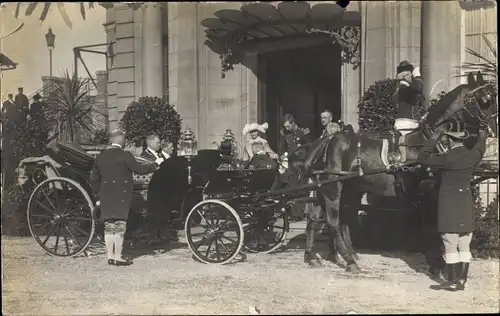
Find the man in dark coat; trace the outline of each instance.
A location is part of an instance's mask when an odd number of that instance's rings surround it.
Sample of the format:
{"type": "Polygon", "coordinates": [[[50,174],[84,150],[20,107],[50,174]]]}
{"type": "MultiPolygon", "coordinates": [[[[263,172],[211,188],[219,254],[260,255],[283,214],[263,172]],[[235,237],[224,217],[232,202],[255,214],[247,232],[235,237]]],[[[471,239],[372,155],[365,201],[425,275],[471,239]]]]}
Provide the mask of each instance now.
{"type": "Polygon", "coordinates": [[[44,112],[43,103],[42,103],[40,94],[36,93],[33,97],[33,101],[34,100],[30,106],[29,110],[29,114],[32,120],[36,122],[37,126],[41,128],[45,128],[46,122],[44,112]]]}
{"type": "MultiPolygon", "coordinates": [[[[399,82],[393,95],[393,105],[396,110],[394,129],[398,130],[401,134],[400,141],[400,145],[404,145],[404,136],[419,126],[418,122],[414,119],[414,107],[417,103],[418,94],[419,96],[422,92],[423,88],[423,83],[420,72],[419,67],[414,67],[409,61],[404,60],[398,65],[396,78],[399,82]]],[[[406,146],[399,146],[403,162],[406,161],[406,146]]]]}
{"type": "Polygon", "coordinates": [[[150,164],[142,164],[138,163],[131,153],[124,150],[125,136],[123,132],[119,131],[113,131],[110,136],[111,146],[99,154],[96,158],[90,176],[91,184],[93,192],[96,196],[98,206],[100,206],[102,216],[105,222],[105,241],[108,254],[108,264],[113,265],[129,265],[133,263],[122,259],[122,251],[124,238],[128,216],[132,200],[133,186],[133,173],[142,174],[146,174],[154,172],[162,161],[162,159],[150,164]]]}
{"type": "MultiPolygon", "coordinates": [[[[157,159],[161,159],[166,160],[171,156],[166,153],[161,152],[161,142],[159,138],[156,134],[152,134],[146,137],[146,142],[147,148],[141,153],[141,157],[145,158],[152,161],[156,161],[157,159]]],[[[148,224],[150,228],[150,232],[153,234],[150,238],[152,243],[160,241],[160,238],[158,224],[160,221],[159,215],[156,208],[149,205],[148,210],[148,217],[149,219],[148,224]]],[[[178,241],[178,237],[176,231],[171,227],[166,231],[167,239],[174,241],[178,241]]],[[[163,212],[166,220],[169,224],[171,226],[171,213],[166,215],[166,212],[163,212]]]]}
{"type": "Polygon", "coordinates": [[[28,114],[29,110],[29,101],[27,97],[23,92],[23,88],[21,87],[18,88],[18,93],[15,97],[15,102],[18,107],[26,114],[28,114]]]}
{"type": "Polygon", "coordinates": [[[165,156],[162,152],[158,152],[160,151],[160,144],[161,144],[160,140],[158,136],[154,134],[150,134],[152,135],[147,136],[146,141],[147,148],[141,153],[141,157],[154,161],[159,158],[166,160],[169,157],[165,157],[165,156]]]}
{"type": "Polygon", "coordinates": [[[445,134],[451,145],[450,149],[447,153],[440,155],[432,155],[436,143],[440,138],[441,134],[429,140],[418,160],[422,164],[442,169],[439,192],[437,226],[444,244],[445,250],[444,258],[448,277],[448,281],[445,285],[432,286],[433,289],[441,289],[451,291],[464,290],[471,258],[470,244],[474,227],[474,209],[470,182],[476,165],[480,162],[485,151],[486,132],[481,131],[475,145],[472,149],[465,148],[463,141],[469,136],[462,122],[454,120],[449,123],[448,130],[445,134]]]}

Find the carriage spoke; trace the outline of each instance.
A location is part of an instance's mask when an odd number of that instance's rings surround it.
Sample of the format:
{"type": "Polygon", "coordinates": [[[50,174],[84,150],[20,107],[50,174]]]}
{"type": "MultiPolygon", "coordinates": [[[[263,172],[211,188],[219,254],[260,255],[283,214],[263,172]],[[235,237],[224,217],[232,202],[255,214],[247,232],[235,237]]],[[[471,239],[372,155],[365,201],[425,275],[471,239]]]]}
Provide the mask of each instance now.
{"type": "Polygon", "coordinates": [[[207,257],[208,258],[211,247],[213,243],[210,243],[207,248],[205,255],[205,257],[207,257]]]}
{"type": "Polygon", "coordinates": [[[54,231],[57,226],[58,228],[58,225],[53,225],[52,229],[49,232],[45,239],[42,243],[43,243],[44,246],[48,240],[51,236],[51,235],[54,231]]]}
{"type": "Polygon", "coordinates": [[[202,219],[206,222],[208,227],[212,229],[213,229],[213,227],[205,217],[198,209],[197,211],[198,213],[202,219]]]}
{"type": "Polygon", "coordinates": [[[42,225],[38,227],[33,229],[34,231],[38,231],[40,229],[48,226],[49,225],[53,225],[53,223],[51,222],[47,222],[49,223],[42,224],[42,225]]]}
{"type": "Polygon", "coordinates": [[[210,211],[210,218],[212,226],[212,227],[216,227],[216,224],[214,222],[214,212],[212,211],[210,211]]]}
{"type": "Polygon", "coordinates": [[[219,238],[224,239],[230,242],[231,243],[237,244],[237,241],[230,238],[226,236],[222,235],[219,236],[221,237],[219,238]]]}
{"type": "Polygon", "coordinates": [[[71,218],[66,219],[69,221],[71,220],[72,221],[91,221],[91,219],[90,218],[80,217],[73,217],[71,218]]]}
{"type": "Polygon", "coordinates": [[[53,217],[53,216],[38,214],[31,214],[31,217],[45,218],[52,219],[53,217]]]}
{"type": "Polygon", "coordinates": [[[219,249],[218,243],[217,241],[217,237],[215,237],[214,242],[215,240],[215,245],[216,259],[219,260],[220,260],[219,249]]]}
{"type": "Polygon", "coordinates": [[[196,246],[195,244],[194,247],[197,251],[207,240],[208,239],[205,236],[201,239],[203,240],[198,241],[196,246]]]}
{"type": "Polygon", "coordinates": [[[71,215],[77,211],[78,210],[82,210],[82,206],[81,205],[79,206],[74,208],[64,213],[63,212],[63,216],[67,217],[71,215]]]}
{"type": "Polygon", "coordinates": [[[75,237],[69,228],[68,225],[64,224],[65,228],[68,232],[73,240],[75,240],[79,247],[81,247],[81,245],[77,238],[75,237]]]}
{"type": "Polygon", "coordinates": [[[216,238],[216,245],[218,244],[217,241],[221,241],[220,242],[224,249],[227,253],[228,254],[232,253],[230,251],[223,242],[218,236],[214,237],[216,238]]]}
{"type": "Polygon", "coordinates": [[[70,251],[67,237],[66,235],[62,236],[64,237],[65,246],[66,248],[67,254],[70,254],[70,251]]]}
{"type": "Polygon", "coordinates": [[[59,225],[57,225],[58,227],[56,241],[54,249],[54,251],[56,254],[58,249],[59,243],[60,234],[61,230],[61,226],[59,225]]]}
{"type": "Polygon", "coordinates": [[[46,200],[47,200],[54,211],[56,213],[58,213],[58,209],[54,205],[48,196],[46,192],[42,189],[40,191],[42,192],[46,200]]]}
{"type": "Polygon", "coordinates": [[[88,237],[90,237],[90,235],[79,227],[77,226],[74,227],[74,228],[83,234],[88,237]]]}
{"type": "Polygon", "coordinates": [[[285,229],[284,225],[283,227],[281,226],[270,225],[269,227],[268,225],[268,228],[272,228],[270,227],[280,229],[285,229]]]}
{"type": "Polygon", "coordinates": [[[35,201],[35,203],[42,207],[43,210],[50,212],[51,215],[55,215],[56,213],[56,211],[52,209],[51,209],[44,204],[39,201],[35,201]]]}

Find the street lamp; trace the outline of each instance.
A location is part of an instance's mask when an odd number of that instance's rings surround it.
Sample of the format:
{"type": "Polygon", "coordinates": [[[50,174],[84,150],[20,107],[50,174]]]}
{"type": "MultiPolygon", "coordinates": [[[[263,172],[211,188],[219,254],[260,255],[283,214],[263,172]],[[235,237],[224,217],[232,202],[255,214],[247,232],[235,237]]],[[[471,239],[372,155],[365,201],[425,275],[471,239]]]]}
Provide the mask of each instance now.
{"type": "MultiPolygon", "coordinates": [[[[49,64],[50,84],[50,92],[48,93],[52,94],[53,90],[52,66],[52,50],[54,49],[55,45],[55,34],[53,33],[51,28],[49,27],[48,33],[45,35],[47,46],[49,50],[49,64]]],[[[60,132],[60,122],[58,122],[57,124],[58,138],[61,133],[60,132]]]]}
{"type": "Polygon", "coordinates": [[[45,35],[47,46],[49,50],[49,57],[50,73],[51,83],[52,81],[52,50],[54,49],[55,45],[54,46],[55,40],[55,34],[53,33],[51,28],[49,28],[48,33],[45,35]]]}

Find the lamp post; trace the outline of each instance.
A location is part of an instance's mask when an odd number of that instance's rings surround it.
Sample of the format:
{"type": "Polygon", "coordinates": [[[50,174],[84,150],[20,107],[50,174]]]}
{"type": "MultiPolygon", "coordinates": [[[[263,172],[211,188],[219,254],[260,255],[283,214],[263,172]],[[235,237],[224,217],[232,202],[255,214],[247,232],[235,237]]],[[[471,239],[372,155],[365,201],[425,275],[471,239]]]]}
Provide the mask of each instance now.
{"type": "MultiPolygon", "coordinates": [[[[53,90],[52,66],[52,52],[55,46],[55,34],[53,33],[51,28],[49,27],[48,33],[45,35],[46,41],[47,46],[49,50],[49,70],[50,80],[49,78],[50,89],[49,93],[52,94],[53,90]]],[[[59,138],[60,132],[60,124],[58,120],[57,125],[58,138],[59,138]]]]}
{"type": "Polygon", "coordinates": [[[51,28],[49,28],[48,33],[45,35],[47,46],[49,50],[49,60],[50,74],[51,84],[52,82],[52,50],[54,49],[55,45],[54,46],[55,40],[55,34],[53,33],[51,28]]]}
{"type": "Polygon", "coordinates": [[[191,166],[191,162],[193,158],[197,155],[197,142],[194,134],[190,128],[188,126],[181,135],[179,142],[179,156],[182,156],[186,158],[188,163],[188,184],[192,184],[191,166]]]}

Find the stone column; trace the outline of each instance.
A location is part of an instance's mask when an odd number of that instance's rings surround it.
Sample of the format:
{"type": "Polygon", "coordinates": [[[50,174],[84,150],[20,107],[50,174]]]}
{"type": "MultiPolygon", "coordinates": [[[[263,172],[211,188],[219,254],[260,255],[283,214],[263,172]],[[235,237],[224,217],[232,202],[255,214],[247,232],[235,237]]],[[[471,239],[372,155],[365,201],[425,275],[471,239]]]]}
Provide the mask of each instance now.
{"type": "Polygon", "coordinates": [[[460,78],[455,78],[455,76],[460,74],[460,70],[454,67],[460,66],[461,60],[461,16],[462,12],[458,1],[423,1],[421,21],[422,25],[422,42],[421,57],[421,69],[424,82],[424,95],[428,101],[436,96],[443,90],[448,92],[460,84],[460,78]]]}
{"type": "Polygon", "coordinates": [[[145,96],[156,97],[163,97],[163,61],[162,54],[163,50],[162,45],[162,5],[159,3],[149,3],[144,5],[143,11],[142,28],[142,65],[143,69],[142,74],[142,80],[143,84],[142,89],[142,94],[145,96]]]}
{"type": "Polygon", "coordinates": [[[107,96],[108,75],[106,71],[97,71],[96,74],[97,93],[95,97],[95,104],[96,108],[99,112],[97,115],[99,128],[107,128],[109,123],[108,120],[107,96]]]}
{"type": "Polygon", "coordinates": [[[115,22],[116,14],[115,9],[112,5],[110,8],[106,8],[106,23],[103,25],[106,33],[106,38],[108,54],[113,54],[108,56],[107,65],[108,67],[107,94],[108,127],[110,131],[116,130],[118,126],[117,97],[117,88],[115,64],[116,32],[116,26],[115,22]]]}
{"type": "Polygon", "coordinates": [[[365,90],[376,81],[394,77],[398,63],[405,59],[418,66],[420,63],[420,29],[421,1],[396,2],[392,1],[379,2],[364,2],[362,11],[364,24],[362,27],[362,46],[364,51],[363,80],[362,85],[365,90]]]}

